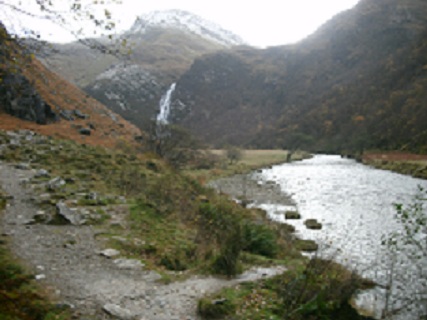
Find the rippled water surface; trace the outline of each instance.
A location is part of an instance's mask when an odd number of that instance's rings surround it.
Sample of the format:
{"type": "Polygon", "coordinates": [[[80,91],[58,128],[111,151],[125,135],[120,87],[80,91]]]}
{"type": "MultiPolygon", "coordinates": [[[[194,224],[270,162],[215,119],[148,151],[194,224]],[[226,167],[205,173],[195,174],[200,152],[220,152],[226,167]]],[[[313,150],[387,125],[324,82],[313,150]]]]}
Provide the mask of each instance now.
{"type": "MultiPolygon", "coordinates": [[[[392,203],[410,203],[419,186],[427,188],[427,181],[368,167],[349,159],[344,159],[339,156],[319,155],[311,159],[277,166],[257,174],[256,178],[262,181],[273,181],[279,184],[284,192],[292,195],[302,219],[297,221],[286,221],[295,225],[301,238],[316,240],[321,246],[321,253],[334,259],[381,283],[386,283],[385,270],[390,270],[390,257],[381,242],[382,236],[402,228],[394,218],[395,211],[392,203]],[[304,219],[315,218],[324,225],[321,231],[307,230],[303,224],[304,219]]],[[[395,267],[404,280],[399,290],[407,295],[413,294],[423,286],[427,285],[414,278],[410,270],[411,266],[403,264],[395,267]]],[[[384,290],[378,288],[358,298],[364,308],[375,309],[379,313],[383,306],[384,290]]],[[[267,210],[272,218],[284,221],[283,212],[286,208],[273,204],[258,204],[267,210]]],[[[406,312],[402,319],[410,319],[416,316],[406,312]]],[[[420,263],[427,269],[427,261],[421,261],[420,263]]]]}

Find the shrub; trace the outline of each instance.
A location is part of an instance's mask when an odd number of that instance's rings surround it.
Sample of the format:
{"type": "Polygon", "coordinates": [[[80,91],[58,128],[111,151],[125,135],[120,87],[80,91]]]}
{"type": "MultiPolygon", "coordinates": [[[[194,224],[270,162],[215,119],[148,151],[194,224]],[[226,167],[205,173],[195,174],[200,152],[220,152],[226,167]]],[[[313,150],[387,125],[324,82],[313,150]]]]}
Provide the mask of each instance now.
{"type": "Polygon", "coordinates": [[[219,202],[218,204],[206,203],[201,203],[199,211],[199,237],[208,245],[214,244],[219,253],[216,257],[212,266],[215,273],[222,274],[229,276],[233,276],[239,273],[238,261],[242,246],[241,219],[231,204],[219,202]]]}
{"type": "Polygon", "coordinates": [[[275,258],[279,250],[279,247],[277,243],[277,236],[273,230],[264,225],[259,225],[248,223],[243,226],[243,250],[256,254],[262,255],[271,258],[275,258]]]}
{"type": "Polygon", "coordinates": [[[230,300],[224,299],[211,300],[209,299],[200,299],[198,305],[198,313],[205,319],[221,319],[226,316],[235,313],[236,307],[230,300]]]}

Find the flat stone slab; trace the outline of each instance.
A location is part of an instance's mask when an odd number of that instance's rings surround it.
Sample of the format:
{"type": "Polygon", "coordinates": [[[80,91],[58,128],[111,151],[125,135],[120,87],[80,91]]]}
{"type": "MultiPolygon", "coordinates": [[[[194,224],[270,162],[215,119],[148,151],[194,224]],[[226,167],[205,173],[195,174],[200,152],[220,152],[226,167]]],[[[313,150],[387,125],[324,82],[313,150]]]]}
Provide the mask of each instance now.
{"type": "Polygon", "coordinates": [[[128,310],[123,308],[118,305],[114,304],[107,304],[103,306],[103,310],[108,314],[118,319],[123,320],[130,320],[134,319],[134,315],[128,310]]]}
{"type": "Polygon", "coordinates": [[[117,266],[119,269],[134,270],[138,270],[143,268],[144,266],[144,265],[140,260],[132,259],[115,259],[114,262],[117,266]]]}
{"type": "Polygon", "coordinates": [[[100,252],[99,253],[99,254],[108,258],[112,258],[121,254],[120,253],[118,250],[109,248],[110,249],[106,249],[100,252]]]}

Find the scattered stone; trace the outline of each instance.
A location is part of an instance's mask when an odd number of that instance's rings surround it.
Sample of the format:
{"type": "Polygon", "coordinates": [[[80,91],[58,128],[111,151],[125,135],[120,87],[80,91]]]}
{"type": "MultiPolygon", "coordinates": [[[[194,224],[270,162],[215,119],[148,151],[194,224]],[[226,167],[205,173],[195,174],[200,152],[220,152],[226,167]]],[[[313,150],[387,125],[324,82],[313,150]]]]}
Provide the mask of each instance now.
{"type": "Polygon", "coordinates": [[[293,220],[297,219],[301,219],[301,216],[298,212],[294,211],[288,211],[286,212],[285,213],[285,218],[288,219],[293,219],[293,220]]]}
{"type": "Polygon", "coordinates": [[[138,270],[143,268],[144,266],[144,265],[140,260],[132,259],[118,259],[114,260],[115,265],[116,264],[119,269],[132,270],[138,270]]]}
{"type": "Polygon", "coordinates": [[[118,119],[116,115],[112,113],[109,113],[110,118],[115,122],[118,122],[118,119]]]}
{"type": "Polygon", "coordinates": [[[46,275],[42,274],[38,274],[40,275],[36,275],[35,278],[37,280],[42,280],[46,278],[46,275]]]}
{"type": "Polygon", "coordinates": [[[131,320],[135,317],[134,316],[129,310],[123,308],[118,305],[114,304],[107,304],[103,306],[103,310],[108,314],[121,320],[131,320]]]}
{"type": "Polygon", "coordinates": [[[78,211],[78,209],[72,209],[67,206],[64,202],[58,202],[56,205],[57,210],[57,214],[73,225],[78,225],[76,226],[83,225],[86,221],[86,219],[82,218],[82,217],[78,211]]]}
{"type": "Polygon", "coordinates": [[[209,199],[204,195],[200,195],[198,198],[199,202],[204,203],[208,203],[209,201],[209,199]]]}
{"type": "Polygon", "coordinates": [[[74,109],[74,115],[78,118],[83,119],[87,119],[89,116],[87,114],[83,114],[80,110],[76,109],[75,111],[74,109]]]}
{"type": "Polygon", "coordinates": [[[318,246],[316,242],[312,240],[306,240],[298,239],[297,241],[296,239],[295,245],[297,249],[306,252],[314,252],[318,250],[318,246]]]}
{"type": "Polygon", "coordinates": [[[31,167],[29,163],[18,163],[20,164],[16,164],[15,167],[16,169],[25,170],[29,170],[31,167]]]}
{"type": "Polygon", "coordinates": [[[41,169],[37,171],[35,175],[36,178],[45,177],[49,177],[49,173],[48,171],[44,169],[41,169]]]}
{"type": "Polygon", "coordinates": [[[19,184],[23,185],[30,184],[31,180],[28,178],[24,178],[19,180],[19,184]]]}
{"type": "Polygon", "coordinates": [[[60,177],[56,177],[48,182],[47,185],[48,190],[52,191],[56,190],[60,188],[66,184],[65,180],[64,180],[60,177]]]}
{"type": "Polygon", "coordinates": [[[34,216],[33,218],[36,224],[37,223],[44,223],[49,221],[49,215],[47,215],[45,211],[38,211],[34,216]]]}
{"type": "Polygon", "coordinates": [[[67,110],[61,110],[59,114],[62,118],[68,121],[74,121],[73,113],[71,111],[67,110]]]}
{"type": "Polygon", "coordinates": [[[106,249],[100,252],[100,255],[104,256],[108,258],[112,258],[121,254],[120,253],[118,250],[109,248],[110,249],[106,249]]]}
{"type": "Polygon", "coordinates": [[[117,236],[113,236],[112,239],[113,239],[120,242],[127,242],[127,239],[123,237],[117,236]]]}
{"type": "Polygon", "coordinates": [[[85,135],[90,136],[91,134],[91,129],[89,128],[81,128],[79,131],[79,132],[81,135],[85,135]]]}
{"type": "Polygon", "coordinates": [[[322,224],[320,223],[315,219],[307,219],[304,223],[307,229],[318,230],[320,230],[322,228],[322,224]]]}

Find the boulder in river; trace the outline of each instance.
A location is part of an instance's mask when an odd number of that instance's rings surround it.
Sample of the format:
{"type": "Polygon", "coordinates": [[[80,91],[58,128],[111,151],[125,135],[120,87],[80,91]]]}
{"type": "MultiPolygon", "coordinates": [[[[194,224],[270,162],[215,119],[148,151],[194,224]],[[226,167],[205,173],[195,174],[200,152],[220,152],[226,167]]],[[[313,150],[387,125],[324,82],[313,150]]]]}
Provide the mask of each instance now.
{"type": "Polygon", "coordinates": [[[320,230],[322,228],[322,224],[320,223],[315,219],[307,219],[304,223],[307,229],[318,230],[320,230]]]}
{"type": "Polygon", "coordinates": [[[296,239],[295,245],[297,249],[306,252],[314,252],[318,250],[318,245],[315,241],[311,240],[307,240],[299,239],[297,241],[296,239]]]}
{"type": "Polygon", "coordinates": [[[286,211],[285,214],[285,218],[290,220],[291,219],[301,219],[301,215],[296,211],[286,211]]]}

